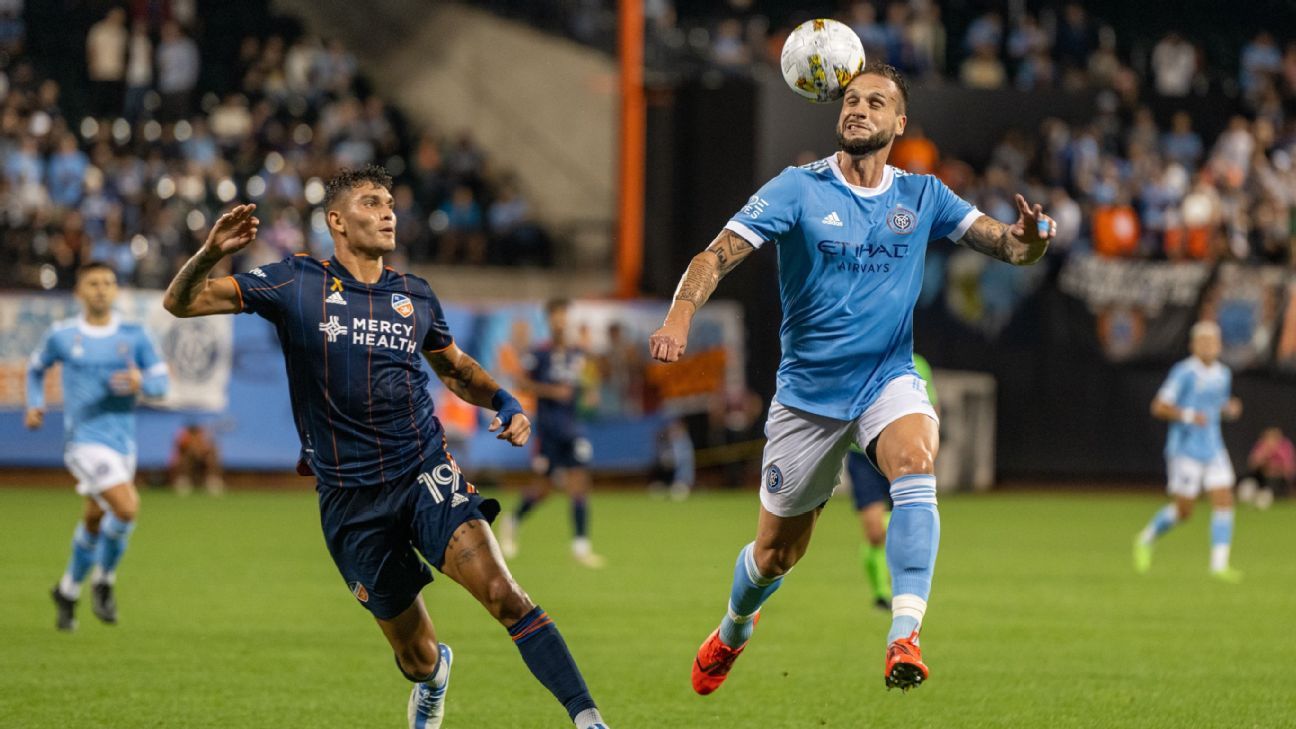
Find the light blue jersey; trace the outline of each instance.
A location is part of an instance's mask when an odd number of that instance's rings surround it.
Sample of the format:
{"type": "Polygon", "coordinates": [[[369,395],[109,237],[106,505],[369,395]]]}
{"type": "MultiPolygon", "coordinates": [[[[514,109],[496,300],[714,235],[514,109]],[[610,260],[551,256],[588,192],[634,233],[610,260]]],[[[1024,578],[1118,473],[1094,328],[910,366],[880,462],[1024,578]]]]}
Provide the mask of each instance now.
{"type": "Polygon", "coordinates": [[[27,383],[27,407],[44,408],[44,374],[56,362],[62,362],[65,438],[68,443],[91,443],[103,445],[127,455],[135,454],[135,419],[136,395],[117,395],[112,390],[109,382],[113,374],[134,367],[142,371],[141,391],[145,396],[160,397],[165,394],[168,384],[167,369],[145,331],[139,324],[120,322],[115,315],[108,325],[92,326],[81,317],[60,321],[51,326],[38,350],[33,353],[29,364],[27,383]]]}
{"type": "Polygon", "coordinates": [[[1218,361],[1208,366],[1194,355],[1177,363],[1172,369],[1157,394],[1157,399],[1181,409],[1189,409],[1203,414],[1207,420],[1205,425],[1176,422],[1170,423],[1165,451],[1166,458],[1186,457],[1203,462],[1209,462],[1224,451],[1220,422],[1221,412],[1231,395],[1231,370],[1218,361]]]}
{"type": "Polygon", "coordinates": [[[762,187],[725,226],[757,247],[770,240],[777,244],[783,318],[780,333],[782,349],[775,399],[782,405],[841,420],[855,419],[867,409],[888,381],[905,374],[915,374],[912,350],[912,313],[922,286],[924,258],[929,241],[946,237],[959,241],[981,213],[932,175],[913,175],[886,165],[879,187],[867,188],[847,184],[834,156],[800,167],[789,167],[762,187]]]}

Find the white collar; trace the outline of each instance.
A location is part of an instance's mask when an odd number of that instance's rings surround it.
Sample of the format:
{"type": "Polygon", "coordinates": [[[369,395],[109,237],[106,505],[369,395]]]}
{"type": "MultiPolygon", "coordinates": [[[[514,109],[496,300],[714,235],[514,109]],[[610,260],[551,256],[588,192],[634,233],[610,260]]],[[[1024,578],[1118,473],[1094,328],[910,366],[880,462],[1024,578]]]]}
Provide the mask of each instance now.
{"type": "Polygon", "coordinates": [[[1218,372],[1222,369],[1223,365],[1218,359],[1213,363],[1209,365],[1195,355],[1190,356],[1193,368],[1201,374],[1206,375],[1212,375],[1218,372]]]}
{"type": "Polygon", "coordinates": [[[93,325],[89,324],[85,317],[84,313],[78,316],[77,321],[78,329],[85,335],[89,337],[105,337],[110,336],[116,333],[120,326],[120,319],[114,311],[110,316],[108,324],[104,325],[93,325]]]}
{"type": "Polygon", "coordinates": [[[894,178],[894,167],[885,164],[881,182],[875,187],[867,187],[850,184],[845,178],[840,167],[835,153],[828,158],[828,163],[836,178],[856,195],[863,197],[875,197],[884,193],[890,188],[894,178]]]}

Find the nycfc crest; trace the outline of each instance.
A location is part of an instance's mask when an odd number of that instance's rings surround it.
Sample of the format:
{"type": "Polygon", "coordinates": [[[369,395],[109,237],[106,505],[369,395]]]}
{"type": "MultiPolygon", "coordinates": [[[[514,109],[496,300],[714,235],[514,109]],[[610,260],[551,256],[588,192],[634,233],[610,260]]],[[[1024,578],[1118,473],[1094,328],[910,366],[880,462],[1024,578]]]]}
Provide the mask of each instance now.
{"type": "Polygon", "coordinates": [[[765,483],[767,490],[771,493],[777,493],[781,488],[783,484],[783,479],[781,471],[777,465],[770,465],[766,473],[765,483]]]}
{"type": "Polygon", "coordinates": [[[894,233],[905,235],[912,233],[915,227],[916,221],[916,214],[912,211],[900,206],[898,206],[891,210],[887,217],[887,225],[894,233]]]}

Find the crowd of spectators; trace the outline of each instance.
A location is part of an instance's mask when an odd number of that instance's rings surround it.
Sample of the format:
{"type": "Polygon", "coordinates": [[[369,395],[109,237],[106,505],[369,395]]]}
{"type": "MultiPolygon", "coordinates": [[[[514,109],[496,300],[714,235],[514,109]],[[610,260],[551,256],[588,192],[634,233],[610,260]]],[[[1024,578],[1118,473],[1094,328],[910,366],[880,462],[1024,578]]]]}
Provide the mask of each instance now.
{"type": "Polygon", "coordinates": [[[185,2],[172,3],[167,17],[150,16],[148,2],[111,9],[86,32],[85,85],[63,89],[24,54],[21,0],[2,0],[0,14],[0,253],[5,259],[0,285],[68,287],[77,264],[92,258],[112,261],[124,283],[159,288],[198,246],[218,211],[236,201],[256,201],[263,234],[233,265],[243,269],[299,251],[326,258],[332,250],[321,209],[325,180],[341,167],[383,163],[394,176],[401,253],[414,260],[453,264],[547,265],[550,261],[550,242],[511,175],[497,170],[469,132],[452,136],[413,127],[359,77],[356,58],[339,43],[306,35],[243,38],[239,47],[236,85],[221,96],[202,86],[201,32],[185,2]],[[84,118],[68,118],[65,108],[91,108],[84,118]],[[63,102],[71,94],[81,94],[77,105],[63,102]]]}

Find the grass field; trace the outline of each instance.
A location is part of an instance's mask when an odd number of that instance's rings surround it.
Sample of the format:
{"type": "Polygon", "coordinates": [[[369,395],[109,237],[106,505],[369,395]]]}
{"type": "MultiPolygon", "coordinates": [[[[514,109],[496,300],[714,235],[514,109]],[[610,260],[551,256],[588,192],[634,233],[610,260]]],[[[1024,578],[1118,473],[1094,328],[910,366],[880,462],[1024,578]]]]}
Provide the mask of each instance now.
{"type": "MultiPolygon", "coordinates": [[[[933,679],[908,695],[883,690],[881,668],[888,617],[871,606],[857,563],[857,527],[845,501],[830,503],[808,555],[769,604],[755,638],[726,685],[712,697],[693,696],[687,679],[693,652],[723,614],[733,559],[754,528],[754,493],[704,493],[680,504],[629,493],[598,495],[593,504],[594,543],[609,559],[609,568],[594,573],[567,559],[565,504],[550,501],[527,523],[514,575],[562,628],[605,715],[616,729],[735,727],[1140,727],[1296,727],[1296,507],[1239,513],[1234,564],[1247,573],[1244,584],[1228,587],[1207,578],[1206,512],[1163,540],[1152,574],[1139,578],[1129,570],[1129,541],[1160,501],[1152,496],[1011,494],[944,498],[942,549],[923,643],[933,679]]],[[[0,727],[401,727],[408,688],[370,617],[351,598],[323,548],[312,493],[234,493],[220,499],[145,493],[141,522],[120,573],[121,625],[106,628],[95,621],[83,599],[77,633],[57,634],[47,591],[63,568],[78,501],[69,491],[0,489],[0,727]]],[[[439,580],[424,593],[441,637],[457,650],[446,727],[536,728],[569,726],[562,708],[531,678],[502,629],[449,580],[439,580]]]]}

